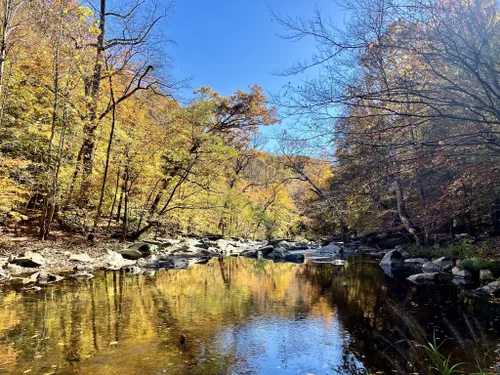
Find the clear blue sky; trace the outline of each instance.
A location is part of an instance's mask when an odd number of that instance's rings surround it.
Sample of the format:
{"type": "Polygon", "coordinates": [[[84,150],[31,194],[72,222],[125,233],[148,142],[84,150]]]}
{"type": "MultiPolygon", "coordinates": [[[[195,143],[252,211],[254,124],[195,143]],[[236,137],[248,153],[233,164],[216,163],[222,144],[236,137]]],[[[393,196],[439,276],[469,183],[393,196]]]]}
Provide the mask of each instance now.
{"type": "Polygon", "coordinates": [[[247,89],[250,85],[259,84],[268,92],[278,92],[285,83],[302,80],[305,76],[292,78],[275,76],[270,73],[287,67],[299,59],[309,58],[314,50],[313,40],[306,40],[296,43],[281,39],[277,34],[284,31],[272,18],[268,6],[277,14],[310,18],[316,6],[328,16],[341,22],[342,16],[333,0],[220,0],[216,1],[200,0],[178,0],[174,7],[168,32],[169,36],[176,44],[169,49],[173,59],[174,68],[173,72],[176,78],[192,77],[191,84],[193,89],[203,86],[210,86],[225,96],[239,89],[247,89]]]}

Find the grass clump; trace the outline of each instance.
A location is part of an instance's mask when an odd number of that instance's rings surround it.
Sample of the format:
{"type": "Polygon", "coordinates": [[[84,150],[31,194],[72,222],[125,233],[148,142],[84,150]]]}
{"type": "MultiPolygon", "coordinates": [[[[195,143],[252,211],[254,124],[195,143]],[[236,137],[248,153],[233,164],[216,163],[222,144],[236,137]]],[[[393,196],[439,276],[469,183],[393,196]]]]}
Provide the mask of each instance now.
{"type": "Polygon", "coordinates": [[[453,259],[462,259],[481,256],[484,252],[484,245],[475,243],[470,240],[466,239],[459,242],[450,244],[444,247],[435,248],[430,246],[424,247],[413,244],[408,247],[409,256],[417,258],[432,258],[447,257],[453,259]]]}
{"type": "Polygon", "coordinates": [[[491,271],[495,276],[500,274],[500,261],[485,260],[480,258],[472,258],[463,260],[460,264],[460,268],[469,271],[473,273],[479,273],[479,271],[483,269],[487,269],[491,271]]]}

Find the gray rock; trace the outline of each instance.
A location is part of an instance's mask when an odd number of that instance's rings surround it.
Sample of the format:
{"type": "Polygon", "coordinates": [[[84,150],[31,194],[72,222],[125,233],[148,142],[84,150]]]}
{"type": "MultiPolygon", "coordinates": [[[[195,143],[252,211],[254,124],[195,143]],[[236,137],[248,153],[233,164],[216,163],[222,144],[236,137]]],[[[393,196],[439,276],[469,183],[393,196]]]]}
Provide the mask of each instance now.
{"type": "Polygon", "coordinates": [[[392,250],[387,253],[383,258],[380,263],[381,266],[388,267],[400,267],[404,265],[404,258],[402,254],[397,250],[392,250]]]}
{"type": "Polygon", "coordinates": [[[102,262],[104,268],[110,270],[118,270],[124,267],[131,266],[136,264],[136,261],[124,259],[121,254],[118,253],[110,250],[108,250],[108,253],[101,258],[101,262],[102,262]]]}
{"type": "Polygon", "coordinates": [[[422,284],[430,282],[433,282],[437,280],[439,276],[439,272],[429,272],[425,273],[421,273],[412,275],[406,279],[415,284],[422,284]]]}
{"type": "Polygon", "coordinates": [[[338,254],[342,253],[342,248],[333,242],[329,244],[318,249],[318,252],[324,254],[338,254]]]}
{"type": "Polygon", "coordinates": [[[496,296],[500,294],[500,279],[496,281],[490,282],[490,283],[482,287],[476,289],[476,293],[480,294],[481,295],[485,295],[496,296]]]}
{"type": "Polygon", "coordinates": [[[427,261],[426,259],[422,258],[409,258],[404,261],[404,265],[408,267],[419,268],[421,268],[427,261]]]}
{"type": "Polygon", "coordinates": [[[455,263],[450,259],[446,257],[442,257],[432,261],[434,263],[439,266],[444,270],[446,271],[450,270],[454,267],[455,263]]]}
{"type": "Polygon", "coordinates": [[[494,277],[492,273],[489,269],[481,269],[479,273],[479,279],[482,281],[489,281],[494,280],[494,277]]]}
{"type": "Polygon", "coordinates": [[[152,245],[148,243],[144,242],[138,242],[132,244],[127,247],[127,250],[140,252],[142,255],[142,257],[146,257],[150,255],[151,255],[151,250],[152,245]]]}
{"type": "Polygon", "coordinates": [[[87,263],[92,261],[92,258],[86,253],[83,253],[79,254],[71,254],[69,258],[70,261],[80,262],[83,263],[87,263]]]}
{"type": "Polygon", "coordinates": [[[45,261],[44,257],[40,254],[28,251],[26,252],[25,252],[23,256],[19,257],[13,257],[9,262],[23,267],[38,267],[43,266],[45,265],[45,261]]]}
{"type": "Polygon", "coordinates": [[[457,267],[455,267],[452,269],[452,273],[454,277],[459,278],[465,279],[469,279],[473,276],[472,275],[469,271],[465,270],[461,270],[457,267]]]}
{"type": "Polygon", "coordinates": [[[274,251],[274,247],[269,245],[267,246],[261,247],[257,249],[258,251],[262,252],[263,256],[265,257],[272,253],[274,251]]]}
{"type": "Polygon", "coordinates": [[[57,275],[51,273],[44,270],[43,270],[38,273],[37,278],[37,282],[42,285],[45,285],[55,283],[63,280],[65,278],[64,277],[57,275]]]}
{"type": "Polygon", "coordinates": [[[137,264],[139,267],[152,269],[167,268],[174,268],[174,263],[171,258],[165,255],[153,255],[147,258],[142,258],[137,260],[137,264]]]}
{"type": "Polygon", "coordinates": [[[422,265],[422,270],[426,273],[432,273],[439,272],[443,271],[443,268],[435,263],[431,261],[429,261],[422,265]]]}

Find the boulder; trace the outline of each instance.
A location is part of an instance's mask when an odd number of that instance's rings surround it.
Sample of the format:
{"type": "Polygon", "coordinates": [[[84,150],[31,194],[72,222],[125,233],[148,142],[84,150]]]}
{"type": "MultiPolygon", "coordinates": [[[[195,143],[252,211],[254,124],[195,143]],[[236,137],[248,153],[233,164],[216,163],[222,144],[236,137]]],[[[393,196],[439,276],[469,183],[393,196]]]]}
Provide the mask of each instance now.
{"type": "Polygon", "coordinates": [[[139,251],[134,249],[126,248],[128,249],[119,250],[118,252],[123,258],[131,260],[137,260],[144,257],[144,255],[139,251]]]}
{"type": "Polygon", "coordinates": [[[51,273],[43,270],[38,273],[37,280],[38,283],[44,285],[55,283],[60,281],[64,279],[64,277],[57,275],[51,273]]]}
{"type": "Polygon", "coordinates": [[[417,268],[421,268],[426,262],[427,264],[427,260],[423,258],[409,258],[404,261],[404,265],[408,267],[417,268]]]}
{"type": "Polygon", "coordinates": [[[258,251],[256,250],[246,250],[242,252],[241,251],[240,255],[247,258],[251,258],[256,259],[258,256],[258,251]]]}
{"type": "Polygon", "coordinates": [[[422,270],[426,273],[431,273],[440,272],[444,269],[442,267],[431,261],[429,261],[422,265],[422,270]]]}
{"type": "Polygon", "coordinates": [[[404,265],[404,258],[402,254],[397,250],[392,250],[387,253],[382,259],[380,263],[381,266],[388,267],[400,267],[404,265]]]}
{"type": "Polygon", "coordinates": [[[25,252],[23,256],[17,257],[13,257],[9,262],[23,267],[40,267],[45,265],[45,261],[44,257],[40,254],[28,251],[26,252],[25,252]]]}
{"type": "Polygon", "coordinates": [[[411,275],[406,279],[415,284],[422,284],[436,281],[438,278],[440,273],[438,272],[425,272],[427,273],[422,273],[411,275]]]}
{"type": "Polygon", "coordinates": [[[104,268],[108,270],[118,270],[122,268],[123,267],[131,266],[136,264],[136,261],[124,259],[121,254],[118,253],[110,250],[108,250],[108,253],[101,258],[101,262],[102,262],[104,268]]]}
{"type": "Polygon", "coordinates": [[[265,257],[272,253],[273,252],[275,248],[272,246],[268,245],[268,246],[261,247],[257,249],[259,251],[263,253],[261,254],[265,257]]]}
{"type": "Polygon", "coordinates": [[[457,267],[453,267],[455,268],[452,268],[452,273],[454,277],[459,278],[465,279],[469,279],[473,276],[472,275],[469,271],[465,270],[461,270],[457,267]]]}
{"type": "Polygon", "coordinates": [[[295,263],[303,263],[305,259],[304,255],[303,254],[287,253],[289,254],[285,254],[284,259],[285,261],[295,263]]]}
{"type": "Polygon", "coordinates": [[[434,263],[439,266],[445,271],[451,270],[455,265],[454,261],[446,257],[442,257],[432,261],[434,263]]]}
{"type": "Polygon", "coordinates": [[[132,250],[140,252],[142,255],[142,257],[146,257],[150,255],[151,255],[151,244],[144,242],[136,242],[138,243],[134,243],[128,246],[126,250],[132,250]]]}
{"type": "Polygon", "coordinates": [[[92,258],[86,253],[81,253],[79,254],[71,254],[69,258],[70,261],[85,263],[91,262],[92,260],[92,258]]]}
{"type": "Polygon", "coordinates": [[[327,253],[328,254],[339,254],[343,252],[340,246],[339,246],[333,242],[329,244],[318,249],[318,252],[323,254],[327,253]]]}
{"type": "Polygon", "coordinates": [[[481,269],[479,272],[479,279],[482,281],[489,281],[494,280],[494,277],[492,273],[489,269],[481,269]]]}
{"type": "Polygon", "coordinates": [[[141,258],[137,260],[137,264],[139,267],[152,269],[165,268],[174,268],[174,263],[171,259],[171,258],[165,255],[153,255],[147,258],[141,258]]]}
{"type": "Polygon", "coordinates": [[[475,290],[477,294],[484,295],[496,296],[500,294],[500,279],[496,281],[490,282],[490,283],[482,287],[478,288],[475,290]]]}

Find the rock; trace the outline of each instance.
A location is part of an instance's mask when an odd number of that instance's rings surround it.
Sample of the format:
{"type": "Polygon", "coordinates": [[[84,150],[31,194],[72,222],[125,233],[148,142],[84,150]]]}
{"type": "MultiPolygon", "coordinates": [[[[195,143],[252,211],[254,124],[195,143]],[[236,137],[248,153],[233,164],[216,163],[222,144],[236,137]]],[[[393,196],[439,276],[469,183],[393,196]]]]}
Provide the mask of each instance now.
{"type": "Polygon", "coordinates": [[[490,282],[490,283],[482,287],[478,288],[475,290],[477,294],[495,296],[500,294],[500,279],[496,281],[490,282]]]}
{"type": "Polygon", "coordinates": [[[281,242],[286,241],[285,239],[281,238],[274,238],[276,239],[272,239],[268,241],[268,245],[275,246],[273,247],[278,247],[281,242]]]}
{"type": "Polygon", "coordinates": [[[144,255],[139,251],[134,249],[126,248],[128,249],[119,250],[118,252],[123,258],[131,260],[137,260],[144,257],[144,255]]]}
{"type": "Polygon", "coordinates": [[[258,251],[262,252],[263,256],[265,257],[272,253],[273,252],[275,248],[272,246],[268,245],[268,246],[261,247],[257,249],[258,251]]]}
{"type": "Polygon", "coordinates": [[[126,250],[137,251],[141,253],[142,257],[146,257],[150,255],[151,255],[151,244],[144,242],[137,242],[137,243],[130,244],[126,250]]]}
{"type": "Polygon", "coordinates": [[[433,263],[439,266],[445,271],[451,270],[454,267],[455,263],[450,259],[446,257],[442,257],[435,260],[433,260],[433,263]]]}
{"type": "Polygon", "coordinates": [[[309,245],[303,242],[293,242],[289,244],[289,249],[294,250],[305,250],[309,248],[309,245]]]}
{"type": "Polygon", "coordinates": [[[152,269],[165,268],[174,268],[174,262],[168,256],[164,255],[153,255],[147,258],[141,258],[137,260],[137,264],[139,267],[152,269]]]}
{"type": "Polygon", "coordinates": [[[455,268],[452,268],[452,273],[454,277],[459,278],[465,279],[469,279],[473,276],[472,275],[469,271],[465,270],[461,270],[457,267],[453,267],[455,268]]]}
{"type": "Polygon", "coordinates": [[[256,259],[258,255],[258,251],[256,250],[246,250],[242,252],[241,251],[240,256],[242,256],[247,258],[251,258],[256,259]]]}
{"type": "Polygon", "coordinates": [[[130,266],[132,267],[127,267],[125,268],[125,272],[126,272],[133,275],[140,275],[142,273],[142,269],[136,266],[130,266]]]}
{"type": "Polygon", "coordinates": [[[90,279],[94,278],[94,275],[91,273],[83,271],[70,275],[71,279],[72,278],[83,280],[86,279],[90,279]]]}
{"type": "Polygon", "coordinates": [[[404,265],[408,267],[419,268],[421,268],[427,261],[426,259],[422,258],[409,258],[404,261],[404,265]]]}
{"type": "Polygon", "coordinates": [[[45,261],[44,257],[40,254],[28,251],[26,252],[25,252],[23,256],[11,259],[10,263],[11,263],[24,267],[38,267],[43,266],[45,265],[45,261]]]}
{"type": "Polygon", "coordinates": [[[118,270],[122,268],[123,267],[131,266],[136,264],[136,261],[124,259],[121,254],[118,253],[110,250],[108,250],[108,253],[104,256],[102,258],[103,267],[108,270],[118,270]]]}
{"type": "Polygon", "coordinates": [[[87,263],[92,261],[92,258],[86,253],[83,253],[79,254],[71,254],[69,258],[70,261],[80,262],[83,263],[87,263]]]}
{"type": "Polygon", "coordinates": [[[339,254],[343,252],[341,248],[333,242],[329,244],[318,249],[318,252],[323,254],[327,253],[328,254],[339,254]]]}
{"type": "Polygon", "coordinates": [[[287,253],[289,254],[285,254],[284,259],[285,261],[295,263],[303,263],[305,259],[304,255],[303,254],[287,253]]]}
{"type": "Polygon", "coordinates": [[[331,262],[332,265],[339,266],[346,266],[347,264],[348,263],[344,260],[336,259],[331,262]]]}
{"type": "Polygon", "coordinates": [[[411,275],[406,279],[415,284],[421,284],[429,282],[433,282],[436,281],[439,276],[440,272],[425,272],[427,273],[422,273],[411,275]]]}
{"type": "Polygon", "coordinates": [[[44,270],[43,270],[38,273],[37,280],[37,282],[42,285],[45,285],[55,283],[60,281],[64,279],[64,277],[57,275],[51,273],[44,270]]]}
{"type": "Polygon", "coordinates": [[[402,254],[397,250],[392,250],[387,253],[383,258],[380,263],[381,266],[390,267],[400,267],[404,265],[404,258],[402,254]]]}
{"type": "Polygon", "coordinates": [[[481,269],[479,272],[479,279],[482,281],[489,281],[494,280],[494,277],[492,273],[489,269],[481,269]]]}
{"type": "Polygon", "coordinates": [[[287,252],[284,248],[274,248],[274,250],[266,256],[266,258],[271,259],[279,259],[284,258],[284,257],[287,252]]]}
{"type": "Polygon", "coordinates": [[[429,261],[422,265],[422,270],[426,273],[431,273],[440,272],[444,269],[442,267],[431,261],[429,261]]]}
{"type": "Polygon", "coordinates": [[[94,267],[90,265],[76,265],[73,269],[74,271],[79,272],[86,272],[90,273],[94,272],[94,267]]]}

